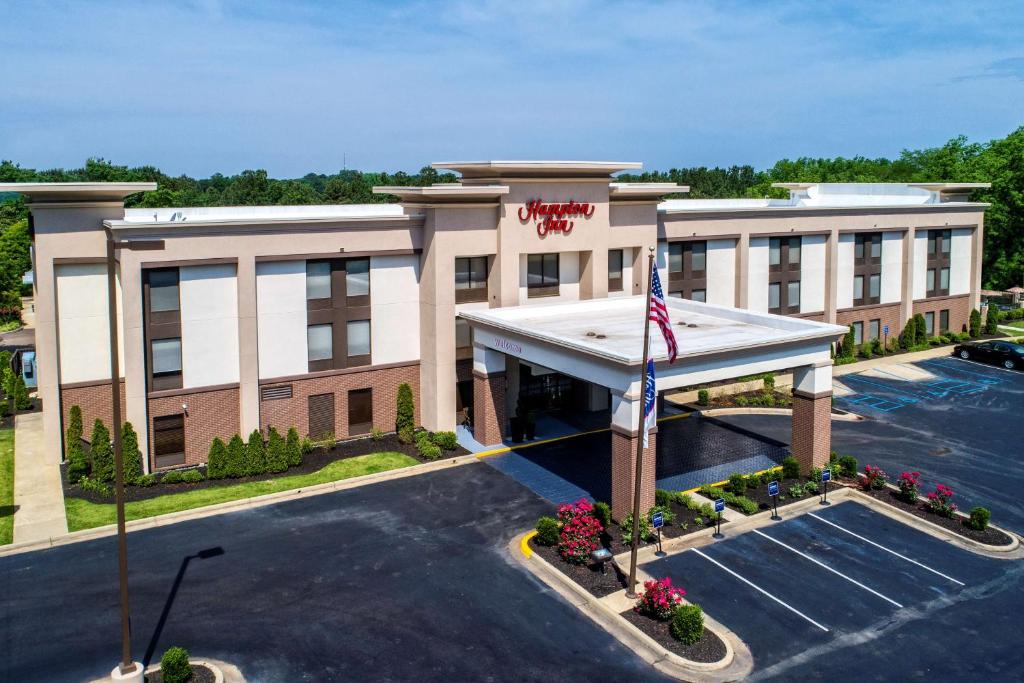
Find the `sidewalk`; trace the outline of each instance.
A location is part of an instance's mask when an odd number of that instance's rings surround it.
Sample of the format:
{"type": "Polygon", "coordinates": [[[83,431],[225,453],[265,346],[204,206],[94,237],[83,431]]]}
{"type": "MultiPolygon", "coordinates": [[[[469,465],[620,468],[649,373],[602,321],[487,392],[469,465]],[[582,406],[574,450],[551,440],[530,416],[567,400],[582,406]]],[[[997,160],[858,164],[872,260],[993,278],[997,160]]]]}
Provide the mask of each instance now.
{"type": "Polygon", "coordinates": [[[16,509],[14,523],[14,542],[18,543],[42,540],[66,534],[67,526],[59,466],[53,463],[48,463],[43,452],[42,413],[38,412],[15,416],[15,473],[14,504],[16,509]]]}

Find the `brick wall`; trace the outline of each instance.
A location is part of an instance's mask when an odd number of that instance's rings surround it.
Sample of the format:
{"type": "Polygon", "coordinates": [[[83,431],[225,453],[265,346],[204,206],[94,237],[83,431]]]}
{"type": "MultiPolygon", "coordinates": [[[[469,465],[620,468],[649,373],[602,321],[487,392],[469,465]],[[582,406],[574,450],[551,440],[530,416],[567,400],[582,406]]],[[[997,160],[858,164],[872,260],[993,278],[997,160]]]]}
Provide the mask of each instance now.
{"type": "Polygon", "coordinates": [[[870,331],[870,320],[880,319],[879,332],[880,338],[884,339],[882,332],[884,326],[889,325],[889,339],[896,338],[903,329],[904,323],[900,318],[901,303],[889,304],[836,311],[836,324],[846,326],[859,322],[863,323],[864,338],[867,342],[870,331]]]}
{"type": "Polygon", "coordinates": [[[811,398],[794,392],[793,401],[791,453],[800,462],[801,470],[804,474],[808,473],[811,467],[821,468],[828,464],[831,438],[831,392],[811,398]]]}
{"type": "MultiPolygon", "coordinates": [[[[77,405],[82,409],[83,438],[88,441],[90,438],[93,424],[96,418],[100,418],[109,429],[112,424],[111,391],[110,382],[101,382],[85,386],[79,386],[61,387],[60,394],[62,417],[62,429],[66,430],[71,407],[77,405]]],[[[125,399],[125,384],[123,379],[120,383],[121,419],[125,419],[126,404],[125,399]]]]}
{"type": "Polygon", "coordinates": [[[227,442],[240,428],[239,388],[229,388],[178,394],[148,399],[151,468],[155,468],[153,456],[153,420],[157,417],[182,414],[182,405],[186,404],[188,409],[184,424],[185,444],[185,465],[194,465],[206,462],[210,446],[216,436],[227,442]]]}
{"type": "Polygon", "coordinates": [[[500,444],[506,433],[507,412],[505,395],[506,389],[506,377],[505,372],[486,375],[473,373],[474,385],[474,403],[473,420],[474,438],[483,445],[500,444]]]}
{"type": "MultiPolygon", "coordinates": [[[[640,435],[628,435],[614,428],[612,432],[611,502],[613,518],[620,521],[632,512],[635,482],[636,452],[640,435]]],[[[640,507],[645,514],[655,503],[656,460],[656,447],[657,429],[650,433],[648,446],[643,452],[643,466],[640,507]]]]}
{"type": "Polygon", "coordinates": [[[935,312],[935,332],[939,333],[939,311],[949,309],[949,331],[957,333],[967,331],[971,309],[969,294],[935,299],[914,301],[913,314],[935,312]]]}
{"type": "Polygon", "coordinates": [[[260,425],[265,432],[271,425],[283,434],[291,427],[295,426],[303,437],[309,434],[308,396],[330,393],[334,394],[335,416],[335,436],[340,439],[348,437],[348,391],[372,387],[373,413],[373,425],[386,432],[393,431],[395,427],[398,386],[403,383],[409,384],[413,391],[416,424],[420,422],[420,403],[425,398],[420,396],[420,371],[418,363],[394,367],[369,368],[362,371],[340,373],[294,380],[287,382],[262,383],[260,389],[285,385],[292,385],[292,398],[260,401],[260,425]]]}

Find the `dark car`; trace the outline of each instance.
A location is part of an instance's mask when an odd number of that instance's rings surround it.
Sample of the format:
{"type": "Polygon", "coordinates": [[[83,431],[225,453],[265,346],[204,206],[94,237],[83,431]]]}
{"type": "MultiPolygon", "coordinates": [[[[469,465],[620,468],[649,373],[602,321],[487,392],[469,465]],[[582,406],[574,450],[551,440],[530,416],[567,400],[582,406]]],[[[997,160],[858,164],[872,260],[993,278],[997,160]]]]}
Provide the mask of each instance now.
{"type": "Polygon", "coordinates": [[[1003,341],[987,341],[961,344],[954,347],[954,355],[966,360],[973,360],[1000,365],[1008,369],[1024,369],[1024,345],[1003,341]]]}

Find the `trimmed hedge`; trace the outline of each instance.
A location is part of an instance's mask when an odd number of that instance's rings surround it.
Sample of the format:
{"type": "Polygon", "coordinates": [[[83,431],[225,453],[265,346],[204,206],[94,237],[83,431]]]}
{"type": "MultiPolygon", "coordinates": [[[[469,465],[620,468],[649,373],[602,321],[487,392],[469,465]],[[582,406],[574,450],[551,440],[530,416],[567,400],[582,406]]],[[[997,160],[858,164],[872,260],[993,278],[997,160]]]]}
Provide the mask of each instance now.
{"type": "Polygon", "coordinates": [[[544,546],[554,546],[558,544],[559,540],[560,525],[558,521],[551,517],[546,516],[539,518],[536,527],[537,535],[534,537],[537,543],[544,546]]]}
{"type": "Polygon", "coordinates": [[[95,480],[108,482],[113,480],[114,471],[113,464],[113,456],[110,439],[110,432],[101,420],[97,418],[94,423],[91,435],[91,475],[95,480]]]}
{"type": "Polygon", "coordinates": [[[184,648],[178,647],[171,647],[165,652],[160,661],[160,671],[162,680],[166,683],[184,683],[190,679],[192,675],[192,668],[189,662],[189,654],[184,648]]]}
{"type": "Polygon", "coordinates": [[[687,645],[692,645],[699,641],[704,633],[704,622],[702,610],[698,605],[689,604],[687,605],[679,605],[675,610],[672,617],[670,628],[673,637],[687,645]]]}

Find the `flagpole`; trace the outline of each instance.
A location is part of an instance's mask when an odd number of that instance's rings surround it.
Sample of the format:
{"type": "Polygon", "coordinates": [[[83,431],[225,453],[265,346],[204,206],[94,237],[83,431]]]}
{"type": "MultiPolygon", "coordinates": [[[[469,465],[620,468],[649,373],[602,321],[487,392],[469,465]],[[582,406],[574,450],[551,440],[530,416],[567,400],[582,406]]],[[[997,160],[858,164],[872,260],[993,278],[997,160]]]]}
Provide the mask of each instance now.
{"type": "Polygon", "coordinates": [[[641,408],[639,412],[633,500],[633,518],[629,574],[626,595],[630,598],[637,598],[636,577],[641,507],[640,500],[642,487],[644,436],[646,425],[645,413],[647,376],[647,368],[649,357],[650,314],[653,283],[654,247],[650,247],[648,257],[648,271],[646,305],[644,309],[645,322],[644,329],[643,354],[640,389],[641,397],[641,408]]]}

